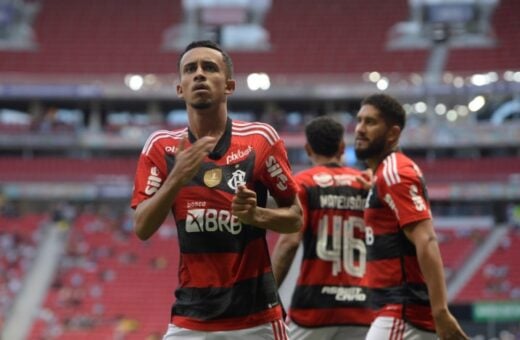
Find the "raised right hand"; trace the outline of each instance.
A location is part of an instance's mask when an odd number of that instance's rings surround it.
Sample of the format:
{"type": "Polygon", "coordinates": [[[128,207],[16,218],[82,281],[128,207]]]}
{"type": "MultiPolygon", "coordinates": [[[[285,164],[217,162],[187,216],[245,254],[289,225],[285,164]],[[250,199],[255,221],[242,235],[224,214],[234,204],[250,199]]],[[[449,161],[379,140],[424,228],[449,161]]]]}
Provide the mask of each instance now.
{"type": "Polygon", "coordinates": [[[212,151],[216,144],[216,138],[209,136],[205,136],[199,139],[188,148],[185,147],[187,140],[187,136],[185,136],[179,145],[178,151],[175,155],[175,164],[169,176],[174,176],[183,184],[188,183],[195,175],[198,171],[204,158],[212,151]]]}
{"type": "Polygon", "coordinates": [[[360,183],[361,183],[364,189],[366,190],[370,190],[374,182],[374,178],[373,173],[371,169],[367,169],[363,171],[362,170],[361,174],[356,176],[356,180],[360,183]]]}

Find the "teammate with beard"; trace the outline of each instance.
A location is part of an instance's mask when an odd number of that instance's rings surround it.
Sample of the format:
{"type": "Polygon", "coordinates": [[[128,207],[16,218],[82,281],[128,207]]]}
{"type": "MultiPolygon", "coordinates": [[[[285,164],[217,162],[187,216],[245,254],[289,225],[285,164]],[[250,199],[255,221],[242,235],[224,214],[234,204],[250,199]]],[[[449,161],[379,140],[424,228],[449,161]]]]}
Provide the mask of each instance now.
{"type": "Polygon", "coordinates": [[[440,251],[433,226],[427,192],[422,174],[417,165],[399,150],[399,138],[405,126],[405,113],[400,103],[393,98],[383,94],[374,94],[364,99],[357,115],[357,124],[355,130],[355,151],[358,158],[365,161],[374,174],[374,182],[368,196],[364,215],[367,252],[366,284],[371,288],[371,300],[377,312],[367,335],[367,340],[396,339],[469,339],[448,309],[445,279],[440,251]]]}
{"type": "Polygon", "coordinates": [[[292,177],[284,144],[272,127],[264,123],[232,121],[227,115],[227,97],[235,91],[231,58],[215,42],[199,41],[188,45],[179,60],[180,82],[177,86],[177,95],[185,101],[188,117],[188,127],[172,131],[161,130],[152,134],[145,144],[139,159],[131,205],[135,210],[134,226],[137,236],[144,241],[149,238],[158,230],[171,210],[176,221],[180,246],[179,285],[175,292],[176,300],[171,312],[171,322],[163,339],[217,340],[222,339],[257,339],[282,340],[287,338],[283,315],[272,271],[266,239],[266,229],[283,233],[298,231],[302,224],[301,207],[297,195],[297,187],[292,177]],[[279,205],[275,208],[266,208],[268,191],[279,205]]]}

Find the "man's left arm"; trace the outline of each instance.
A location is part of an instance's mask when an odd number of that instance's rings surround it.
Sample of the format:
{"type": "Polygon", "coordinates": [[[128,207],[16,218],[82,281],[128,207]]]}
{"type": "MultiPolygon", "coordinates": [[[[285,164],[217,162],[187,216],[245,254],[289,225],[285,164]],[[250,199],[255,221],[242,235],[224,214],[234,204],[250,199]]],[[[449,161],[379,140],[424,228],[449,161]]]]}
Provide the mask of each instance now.
{"type": "Polygon", "coordinates": [[[280,235],[275,246],[273,250],[272,256],[272,265],[274,277],[278,287],[280,287],[288,273],[290,269],[299,245],[302,235],[300,230],[300,232],[285,234],[280,235]]]}
{"type": "Polygon", "coordinates": [[[441,254],[431,219],[426,219],[406,225],[403,229],[406,236],[415,246],[418,262],[426,283],[437,333],[440,339],[469,339],[463,331],[457,321],[450,312],[448,308],[447,292],[441,254]]]}

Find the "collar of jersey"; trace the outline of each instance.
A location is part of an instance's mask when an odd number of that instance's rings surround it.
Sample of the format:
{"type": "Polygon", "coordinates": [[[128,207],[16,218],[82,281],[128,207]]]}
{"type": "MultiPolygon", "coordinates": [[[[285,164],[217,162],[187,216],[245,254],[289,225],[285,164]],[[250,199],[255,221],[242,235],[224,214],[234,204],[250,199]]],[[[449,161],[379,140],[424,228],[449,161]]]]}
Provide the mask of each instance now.
{"type": "Polygon", "coordinates": [[[323,166],[329,168],[337,168],[342,167],[342,165],[336,162],[327,162],[329,163],[324,163],[323,166]]]}
{"type": "MultiPolygon", "coordinates": [[[[216,145],[214,149],[208,156],[210,159],[217,160],[219,159],[226,153],[230,146],[231,140],[232,123],[231,118],[227,117],[226,125],[224,133],[219,140],[216,145]]],[[[191,144],[195,143],[197,139],[190,129],[188,129],[189,140],[191,144]]]]}

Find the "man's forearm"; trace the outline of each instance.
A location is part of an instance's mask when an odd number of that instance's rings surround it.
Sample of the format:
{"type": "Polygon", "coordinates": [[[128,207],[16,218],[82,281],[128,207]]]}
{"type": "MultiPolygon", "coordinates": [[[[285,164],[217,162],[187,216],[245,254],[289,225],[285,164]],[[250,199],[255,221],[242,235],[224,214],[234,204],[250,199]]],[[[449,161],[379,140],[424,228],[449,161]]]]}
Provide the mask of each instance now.
{"type": "Polygon", "coordinates": [[[268,208],[256,207],[256,216],[253,225],[260,228],[272,230],[281,233],[293,233],[299,231],[302,226],[303,220],[301,207],[299,203],[295,203],[289,207],[273,208],[268,208]]]}
{"type": "Polygon", "coordinates": [[[433,316],[447,309],[447,293],[443,266],[441,256],[437,241],[434,238],[432,239],[425,240],[424,244],[417,247],[417,256],[420,267],[427,285],[433,316]]]}
{"type": "Polygon", "coordinates": [[[137,236],[142,240],[146,240],[152,236],[165,220],[171,210],[172,204],[180,188],[180,184],[172,179],[168,179],[160,189],[153,196],[139,204],[136,209],[134,216],[134,229],[137,236]],[[173,181],[170,183],[167,181],[169,180],[173,181]]]}
{"type": "Polygon", "coordinates": [[[272,258],[272,266],[275,279],[278,287],[280,287],[288,273],[295,256],[298,246],[298,242],[287,238],[294,236],[290,234],[285,234],[281,235],[277,242],[273,251],[272,258]]]}

